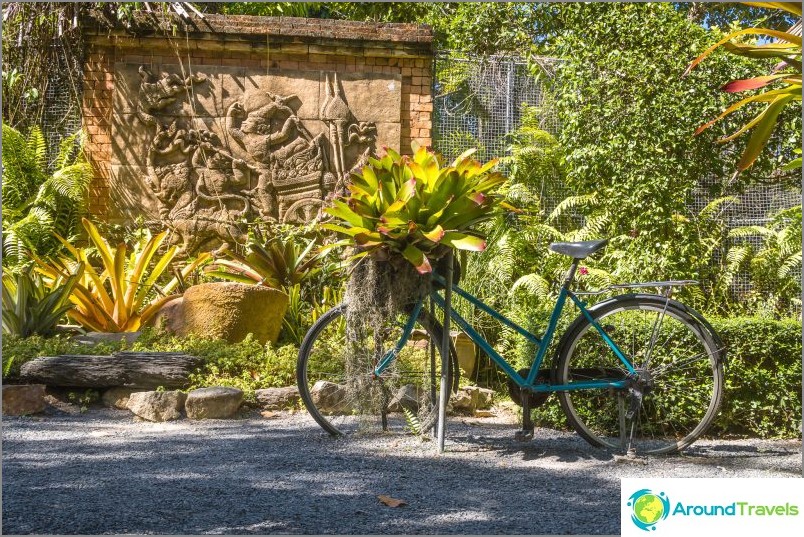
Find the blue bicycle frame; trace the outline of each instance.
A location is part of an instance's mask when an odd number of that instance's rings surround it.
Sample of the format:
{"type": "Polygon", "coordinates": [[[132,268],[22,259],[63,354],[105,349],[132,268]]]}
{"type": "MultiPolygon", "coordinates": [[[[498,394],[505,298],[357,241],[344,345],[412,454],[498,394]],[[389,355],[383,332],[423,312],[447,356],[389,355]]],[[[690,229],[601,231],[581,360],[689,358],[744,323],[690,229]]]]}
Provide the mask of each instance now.
{"type": "MultiPolygon", "coordinates": [[[[572,382],[565,384],[536,383],[537,374],[555,334],[557,324],[568,297],[597,331],[613,353],[621,362],[629,374],[637,374],[631,362],[595,319],[591,315],[586,308],[586,304],[568,289],[570,276],[561,289],[552,313],[544,336],[540,338],[504,316],[456,285],[452,285],[452,291],[492,317],[504,324],[537,346],[537,351],[527,378],[523,377],[502,357],[491,346],[473,327],[452,308],[450,317],[456,324],[481,349],[520,387],[536,393],[611,388],[626,389],[627,379],[606,379],[572,382]]],[[[419,301],[415,306],[403,330],[402,336],[395,346],[384,355],[375,368],[374,374],[379,377],[407,343],[423,306],[423,301],[419,301]]],[[[443,310],[445,304],[443,297],[435,291],[429,294],[434,303],[443,310]]],[[[445,282],[439,275],[433,275],[434,281],[444,286],[445,282]]]]}

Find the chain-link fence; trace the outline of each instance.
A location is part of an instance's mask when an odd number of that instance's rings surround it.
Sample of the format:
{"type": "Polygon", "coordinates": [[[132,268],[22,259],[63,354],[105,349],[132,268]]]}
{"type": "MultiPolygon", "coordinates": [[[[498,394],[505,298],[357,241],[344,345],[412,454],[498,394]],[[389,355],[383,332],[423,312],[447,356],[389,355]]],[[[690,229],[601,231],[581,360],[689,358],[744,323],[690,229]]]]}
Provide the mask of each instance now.
{"type": "Polygon", "coordinates": [[[81,99],[83,83],[81,75],[82,71],[81,58],[76,56],[59,44],[54,44],[56,64],[53,66],[43,98],[45,104],[41,121],[41,128],[48,145],[49,162],[53,163],[58,153],[62,140],[80,130],[82,126],[81,99]]]}
{"type": "MultiPolygon", "coordinates": [[[[451,159],[470,147],[477,147],[480,159],[510,155],[510,133],[521,125],[523,104],[536,111],[539,127],[554,135],[559,134],[560,122],[551,104],[551,78],[557,59],[537,58],[538,69],[531,70],[523,59],[515,57],[468,58],[442,51],[435,58],[434,127],[434,147],[451,159]]],[[[801,204],[801,188],[793,189],[770,183],[752,186],[737,196],[738,201],[721,207],[729,229],[746,226],[763,226],[769,223],[772,215],[780,210],[801,204]]],[[[723,179],[714,177],[698,186],[689,202],[690,210],[697,213],[715,199],[710,193],[714,182],[719,182],[723,179]]],[[[750,279],[747,274],[738,274],[731,287],[738,296],[750,292],[750,279]]],[[[544,190],[555,198],[566,192],[562,185],[552,185],[544,190]]],[[[756,247],[761,244],[761,236],[756,236],[745,239],[756,247]]],[[[544,199],[545,207],[554,207],[561,199],[544,199]]]]}

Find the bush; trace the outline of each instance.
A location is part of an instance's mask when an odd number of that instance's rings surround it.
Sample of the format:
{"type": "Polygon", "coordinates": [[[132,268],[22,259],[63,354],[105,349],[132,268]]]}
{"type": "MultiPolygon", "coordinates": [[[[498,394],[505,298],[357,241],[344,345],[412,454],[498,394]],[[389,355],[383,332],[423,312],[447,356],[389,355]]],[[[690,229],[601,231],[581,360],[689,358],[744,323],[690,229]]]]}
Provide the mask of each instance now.
{"type": "MultiPolygon", "coordinates": [[[[298,348],[292,345],[274,347],[269,344],[264,346],[250,337],[239,343],[232,344],[222,340],[213,340],[192,336],[181,338],[146,329],[132,346],[130,350],[151,351],[183,352],[201,358],[203,363],[190,377],[190,389],[212,386],[228,386],[238,388],[244,391],[246,401],[255,402],[254,390],[262,388],[295,385],[295,370],[298,348]]],[[[6,336],[2,340],[3,379],[17,379],[22,364],[39,356],[50,356],[62,354],[77,354],[106,355],[126,348],[124,342],[117,344],[101,344],[94,346],[77,344],[67,337],[44,338],[40,336],[25,338],[6,336]]]]}
{"type": "Polygon", "coordinates": [[[720,319],[712,323],[727,345],[728,358],[725,374],[725,390],[723,400],[713,433],[730,433],[768,438],[784,438],[801,437],[802,414],[802,323],[795,320],[773,320],[757,317],[740,317],[728,319],[720,319]]]}
{"type": "MultiPolygon", "coordinates": [[[[802,323],[795,320],[775,320],[759,317],[739,317],[710,320],[728,348],[723,399],[715,422],[707,434],[714,437],[745,436],[764,438],[800,438],[802,421],[802,323]]],[[[555,397],[551,397],[545,405],[534,411],[534,422],[540,426],[566,429],[568,425],[555,397]]]]}
{"type": "Polygon", "coordinates": [[[70,336],[64,335],[59,335],[51,338],[47,338],[37,335],[25,338],[11,335],[3,335],[2,342],[3,380],[19,378],[20,367],[26,362],[40,356],[51,356],[67,354],[103,355],[124,349],[124,343],[113,344],[109,343],[102,343],[94,346],[78,344],[72,340],[70,336]]]}
{"type": "Polygon", "coordinates": [[[270,344],[262,345],[250,336],[241,342],[233,344],[222,340],[212,340],[194,336],[180,338],[153,331],[145,331],[141,337],[134,343],[133,350],[184,352],[202,359],[203,363],[190,377],[190,389],[212,386],[226,386],[242,389],[247,402],[256,402],[254,393],[256,389],[295,385],[295,368],[299,348],[292,345],[275,347],[270,344]]]}

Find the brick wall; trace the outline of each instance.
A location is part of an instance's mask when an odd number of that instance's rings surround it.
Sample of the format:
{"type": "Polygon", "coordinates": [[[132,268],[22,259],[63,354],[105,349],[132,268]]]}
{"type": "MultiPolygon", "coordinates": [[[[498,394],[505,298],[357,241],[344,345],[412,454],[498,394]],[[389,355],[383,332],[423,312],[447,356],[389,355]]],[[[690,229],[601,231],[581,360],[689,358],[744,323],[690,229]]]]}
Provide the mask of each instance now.
{"type": "Polygon", "coordinates": [[[136,36],[121,29],[107,29],[95,19],[85,20],[85,32],[88,48],[84,72],[83,112],[85,130],[88,136],[86,150],[97,173],[90,194],[90,213],[99,216],[108,215],[110,205],[110,164],[112,153],[112,118],[115,81],[114,65],[120,63],[151,65],[179,64],[191,70],[194,65],[237,67],[264,70],[268,75],[285,71],[333,71],[345,73],[382,73],[401,76],[401,110],[400,151],[409,153],[412,140],[430,146],[432,131],[432,31],[424,25],[355,22],[297,18],[207,15],[204,19],[193,18],[189,23],[180,23],[176,33],[149,29],[149,23],[140,18],[136,36]]]}

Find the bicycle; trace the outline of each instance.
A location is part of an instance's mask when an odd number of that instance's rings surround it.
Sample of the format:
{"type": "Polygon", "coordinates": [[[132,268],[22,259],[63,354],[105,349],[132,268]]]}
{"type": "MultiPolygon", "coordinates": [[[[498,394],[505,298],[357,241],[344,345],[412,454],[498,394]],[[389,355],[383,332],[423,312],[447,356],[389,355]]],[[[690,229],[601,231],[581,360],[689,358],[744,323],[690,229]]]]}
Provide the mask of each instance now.
{"type": "MultiPolygon", "coordinates": [[[[602,249],[609,240],[550,244],[550,250],[573,258],[543,336],[539,338],[454,284],[451,291],[516,332],[538,348],[530,368],[515,370],[457,311],[451,311],[451,320],[507,375],[512,398],[523,407],[522,429],[516,433],[520,440],[532,439],[534,427],[529,410],[543,403],[551,393],[556,393],[568,423],[590,444],[630,454],[656,455],[680,451],[704,434],[716,416],[722,396],[726,351],[717,333],[701,314],[671,298],[672,289],[697,282],[684,280],[615,285],[593,292],[572,292],[571,287],[580,261],[602,249]],[[559,318],[568,300],[581,312],[561,336],[551,366],[542,368],[548,350],[556,335],[559,318]],[[662,288],[663,294],[632,292],[618,295],[589,307],[580,297],[616,290],[662,288]]],[[[315,421],[332,436],[373,430],[391,432],[430,430],[436,421],[441,377],[440,345],[442,328],[433,315],[435,306],[444,308],[444,279],[434,273],[429,311],[421,299],[407,312],[361,338],[346,340],[345,303],[325,313],[310,329],[302,342],[297,367],[297,381],[302,400],[315,421]],[[356,345],[365,350],[363,363],[347,365],[340,358],[347,349],[356,345]]],[[[446,380],[452,392],[456,391],[459,372],[454,350],[451,345],[446,380]]]]}

